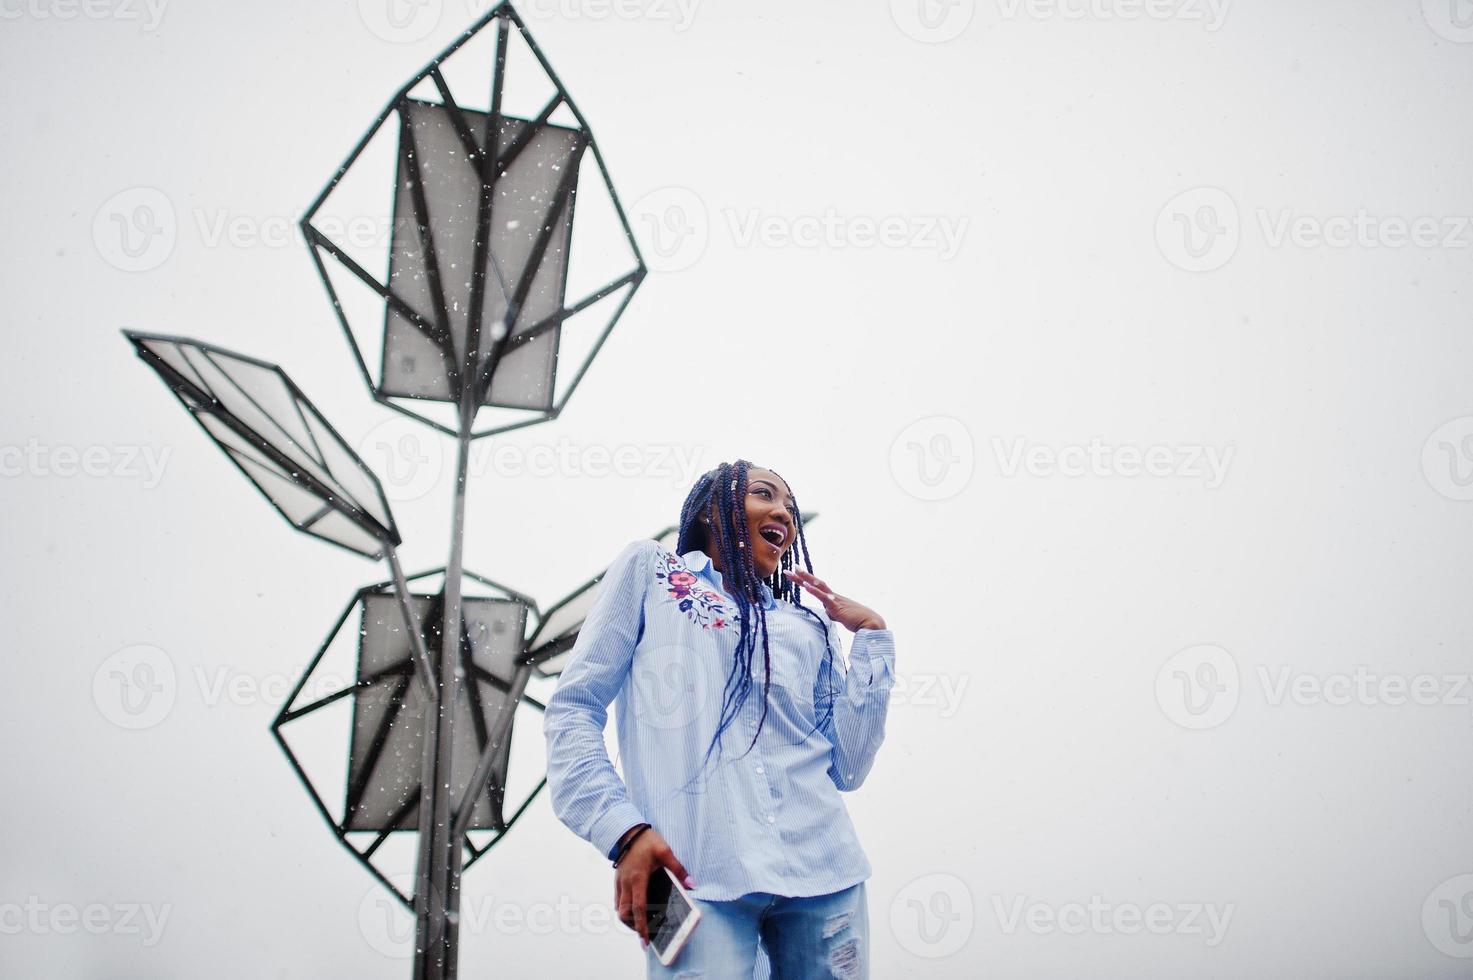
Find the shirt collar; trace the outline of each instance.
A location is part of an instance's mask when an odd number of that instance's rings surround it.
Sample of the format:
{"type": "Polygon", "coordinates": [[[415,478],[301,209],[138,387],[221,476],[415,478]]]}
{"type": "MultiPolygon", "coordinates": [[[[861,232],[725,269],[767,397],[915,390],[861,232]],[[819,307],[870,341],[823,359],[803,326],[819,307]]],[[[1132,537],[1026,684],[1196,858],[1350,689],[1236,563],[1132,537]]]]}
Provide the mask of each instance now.
{"type": "MultiPolygon", "coordinates": [[[[696,574],[704,574],[706,578],[719,586],[724,591],[728,591],[720,572],[716,570],[708,555],[696,548],[681,555],[687,569],[696,574]]],[[[770,610],[776,607],[776,602],[770,587],[765,581],[759,581],[758,588],[763,601],[764,608],[770,610]]]]}

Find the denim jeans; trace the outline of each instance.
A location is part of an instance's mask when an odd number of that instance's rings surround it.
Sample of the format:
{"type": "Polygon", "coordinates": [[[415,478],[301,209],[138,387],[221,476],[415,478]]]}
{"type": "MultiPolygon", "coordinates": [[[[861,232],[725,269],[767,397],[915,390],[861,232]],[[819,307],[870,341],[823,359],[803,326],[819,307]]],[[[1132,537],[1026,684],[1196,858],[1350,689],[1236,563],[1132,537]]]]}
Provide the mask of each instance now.
{"type": "Polygon", "coordinates": [[[787,897],[755,892],[730,901],[695,901],[703,916],[671,967],[661,966],[650,948],[645,950],[650,980],[766,980],[813,980],[820,977],[842,980],[868,980],[868,908],[864,882],[835,893],[810,897],[787,897]]]}

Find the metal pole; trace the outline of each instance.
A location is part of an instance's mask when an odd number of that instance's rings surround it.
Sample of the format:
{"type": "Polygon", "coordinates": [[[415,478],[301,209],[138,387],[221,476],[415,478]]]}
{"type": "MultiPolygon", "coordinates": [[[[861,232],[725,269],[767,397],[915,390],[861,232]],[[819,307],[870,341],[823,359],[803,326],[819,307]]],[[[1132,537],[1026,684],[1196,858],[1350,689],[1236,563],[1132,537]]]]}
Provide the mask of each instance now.
{"type": "MultiPolygon", "coordinates": [[[[433,710],[426,715],[426,751],[431,778],[426,782],[420,829],[420,870],[416,897],[416,980],[451,980],[455,975],[458,923],[455,916],[462,859],[460,843],[453,832],[451,790],[454,715],[462,669],[460,659],[465,498],[471,432],[476,408],[473,388],[468,386],[462,391],[450,556],[443,579],[444,615],[438,671],[438,698],[433,710]]],[[[475,347],[470,346],[467,358],[474,358],[475,347]]]]}
{"type": "Polygon", "coordinates": [[[421,624],[411,608],[409,590],[394,545],[386,545],[386,555],[394,581],[401,613],[410,641],[415,660],[425,687],[427,699],[432,701],[436,695],[434,668],[426,647],[421,624]]]}
{"type": "Polygon", "coordinates": [[[434,890],[431,885],[429,853],[430,837],[423,830],[433,825],[435,797],[433,789],[436,783],[435,766],[437,743],[439,686],[433,664],[426,648],[422,626],[412,611],[408,587],[395,551],[390,549],[388,554],[402,613],[410,630],[417,663],[424,678],[425,698],[418,826],[421,830],[413,898],[416,923],[415,977],[422,976],[430,946],[428,925],[432,912],[434,890]]]}

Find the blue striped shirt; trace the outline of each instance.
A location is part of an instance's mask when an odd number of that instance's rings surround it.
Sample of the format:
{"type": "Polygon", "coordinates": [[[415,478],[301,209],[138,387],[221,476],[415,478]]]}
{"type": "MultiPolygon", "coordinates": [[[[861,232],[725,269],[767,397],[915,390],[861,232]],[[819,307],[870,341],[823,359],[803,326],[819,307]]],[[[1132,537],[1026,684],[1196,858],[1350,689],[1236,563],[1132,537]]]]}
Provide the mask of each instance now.
{"type": "Polygon", "coordinates": [[[649,539],[626,545],[607,572],[544,715],[550,798],[557,818],[603,853],[612,853],[621,834],[640,822],[652,823],[697,883],[693,895],[706,900],[730,900],[755,891],[797,897],[832,893],[867,879],[872,872],[840,795],[865,780],[881,742],[894,674],[893,636],[889,630],[861,629],[855,634],[846,667],[842,654],[825,657],[825,632],[838,652],[839,628],[818,608],[812,608],[824,625],[762,585],[772,664],[767,714],[752,750],[746,753],[761,714],[763,670],[760,634],[753,658],[751,693],[703,767],[706,751],[714,736],[740,630],[736,606],[707,555],[697,549],[679,556],[649,539]],[[609,703],[614,704],[623,780],[609,759],[603,736],[609,703]]]}

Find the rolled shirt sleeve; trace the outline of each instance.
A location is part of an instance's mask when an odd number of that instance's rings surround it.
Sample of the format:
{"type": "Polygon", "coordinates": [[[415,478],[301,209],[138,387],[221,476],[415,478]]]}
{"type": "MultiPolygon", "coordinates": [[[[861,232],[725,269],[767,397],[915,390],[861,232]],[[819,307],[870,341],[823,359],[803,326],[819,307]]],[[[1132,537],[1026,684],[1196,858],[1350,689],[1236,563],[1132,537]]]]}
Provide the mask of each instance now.
{"type": "Polygon", "coordinates": [[[576,640],[570,659],[544,712],[543,727],[547,749],[547,780],[553,810],[560,821],[603,853],[611,854],[625,830],[647,820],[630,798],[627,787],[610,761],[604,739],[607,709],[625,683],[643,627],[644,597],[650,580],[652,558],[659,546],[650,539],[629,543],[614,560],[598,586],[599,591],[576,640]]]}

